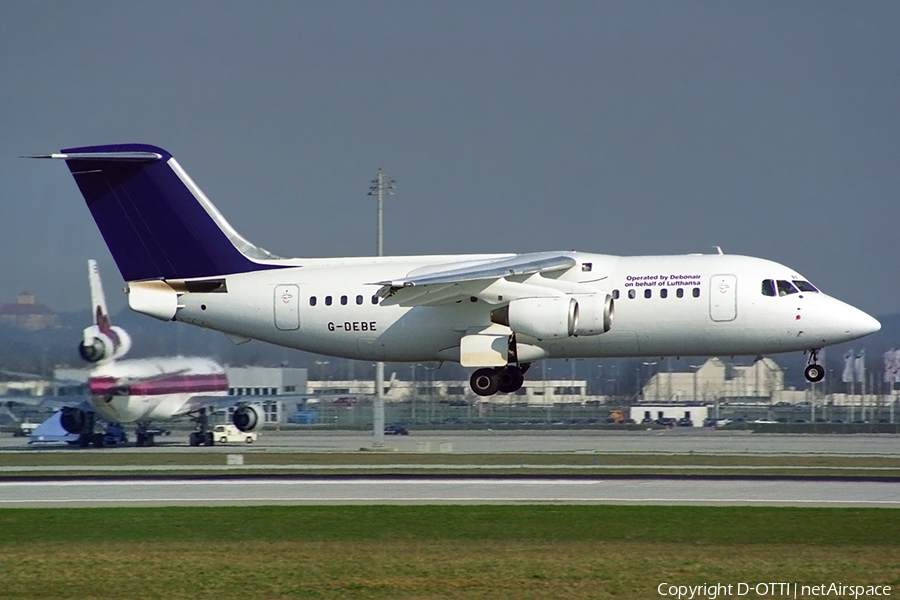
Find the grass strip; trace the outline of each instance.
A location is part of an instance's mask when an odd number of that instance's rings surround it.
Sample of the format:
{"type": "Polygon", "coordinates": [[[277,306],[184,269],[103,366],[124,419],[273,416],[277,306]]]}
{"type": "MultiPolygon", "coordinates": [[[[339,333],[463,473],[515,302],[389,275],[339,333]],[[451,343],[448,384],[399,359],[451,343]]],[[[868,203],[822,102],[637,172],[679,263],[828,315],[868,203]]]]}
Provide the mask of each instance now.
{"type": "Polygon", "coordinates": [[[480,599],[542,599],[652,598],[661,582],[685,585],[767,581],[812,583],[836,581],[897,586],[900,579],[900,522],[897,511],[881,509],[812,509],[739,507],[519,506],[307,506],[299,507],[204,508],[0,509],[0,598],[217,598],[480,599]]]}
{"type": "Polygon", "coordinates": [[[610,541],[674,542],[694,544],[772,544],[900,546],[900,513],[890,509],[854,508],[729,507],[576,505],[478,506],[373,506],[306,506],[9,509],[0,510],[0,544],[16,541],[88,543],[111,540],[140,542],[151,541],[216,543],[222,541],[354,540],[409,539],[477,540],[610,541]]]}

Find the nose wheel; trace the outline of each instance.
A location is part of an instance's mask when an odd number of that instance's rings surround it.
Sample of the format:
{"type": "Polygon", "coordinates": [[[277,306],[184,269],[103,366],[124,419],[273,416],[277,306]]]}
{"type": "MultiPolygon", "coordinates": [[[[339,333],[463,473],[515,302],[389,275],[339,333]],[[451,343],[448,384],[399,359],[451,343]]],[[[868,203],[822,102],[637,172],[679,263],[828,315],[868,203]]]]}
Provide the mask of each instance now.
{"type": "Polygon", "coordinates": [[[813,383],[821,381],[825,375],[825,369],[818,362],[818,349],[810,349],[809,363],[804,372],[806,379],[813,383]]]}

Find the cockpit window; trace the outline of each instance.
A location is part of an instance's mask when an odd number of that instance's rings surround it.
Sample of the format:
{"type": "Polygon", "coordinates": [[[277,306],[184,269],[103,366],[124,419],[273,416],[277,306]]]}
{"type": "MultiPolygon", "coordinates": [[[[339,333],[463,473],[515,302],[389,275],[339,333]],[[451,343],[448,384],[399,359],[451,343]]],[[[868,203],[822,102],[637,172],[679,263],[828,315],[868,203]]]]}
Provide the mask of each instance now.
{"type": "Polygon", "coordinates": [[[777,285],[778,295],[783,296],[791,294],[798,293],[798,289],[788,281],[782,280],[778,280],[777,285]]]}
{"type": "Polygon", "coordinates": [[[819,292],[819,290],[807,281],[799,280],[793,280],[793,284],[802,292],[819,292]]]}
{"type": "Polygon", "coordinates": [[[761,291],[762,295],[767,296],[776,296],[776,290],[774,280],[768,279],[762,281],[761,291]]]}

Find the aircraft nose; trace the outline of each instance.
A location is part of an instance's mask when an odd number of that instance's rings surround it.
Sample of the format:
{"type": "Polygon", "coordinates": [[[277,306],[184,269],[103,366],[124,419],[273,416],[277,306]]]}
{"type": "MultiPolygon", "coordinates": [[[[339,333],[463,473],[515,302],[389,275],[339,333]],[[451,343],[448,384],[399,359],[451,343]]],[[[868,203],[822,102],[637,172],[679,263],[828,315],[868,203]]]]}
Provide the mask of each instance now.
{"type": "Polygon", "coordinates": [[[850,323],[852,333],[859,338],[876,332],[881,329],[881,325],[879,321],[861,310],[855,309],[855,313],[852,318],[850,323]]]}

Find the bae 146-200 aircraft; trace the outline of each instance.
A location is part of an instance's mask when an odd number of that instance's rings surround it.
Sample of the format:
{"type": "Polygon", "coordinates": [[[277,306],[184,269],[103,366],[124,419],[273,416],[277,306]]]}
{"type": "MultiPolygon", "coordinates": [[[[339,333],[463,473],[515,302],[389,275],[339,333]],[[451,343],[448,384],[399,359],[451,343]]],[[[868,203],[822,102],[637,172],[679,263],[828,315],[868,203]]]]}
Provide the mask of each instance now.
{"type": "Polygon", "coordinates": [[[530,364],[544,358],[574,358],[721,355],[760,355],[795,351],[807,353],[806,378],[817,382],[825,376],[817,354],[822,347],[862,337],[881,329],[877,319],[824,293],[791,268],[767,260],[735,255],[615,256],[571,251],[519,254],[288,259],[274,255],[239,235],[169,152],[151,145],[128,144],[72,148],[34,158],[63,159],[73,176],[125,281],[131,309],[165,321],[175,320],[224,332],[236,342],[254,339],[326,355],[373,361],[455,361],[475,369],[469,381],[474,392],[483,396],[517,391],[530,364]]]}
{"type": "Polygon", "coordinates": [[[93,324],[85,329],[77,351],[84,360],[95,365],[87,380],[87,397],[65,396],[49,399],[39,397],[15,399],[20,403],[50,406],[61,409],[60,424],[68,433],[78,435],[78,444],[83,447],[104,445],[104,433],[95,432],[96,421],[102,419],[112,423],[135,423],[136,446],[152,445],[155,440],[150,424],[181,419],[192,419],[196,427],[189,437],[190,445],[214,445],[213,435],[208,423],[208,413],[218,409],[234,407],[233,424],[243,432],[254,432],[262,426],[264,419],[261,408],[229,395],[228,383],[224,369],[212,359],[193,357],[162,357],[120,360],[131,348],[131,339],[124,329],[111,324],[96,261],[90,260],[88,264],[93,324]]]}

